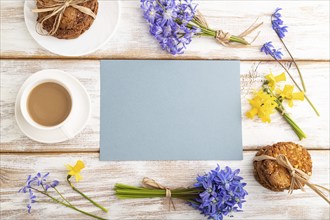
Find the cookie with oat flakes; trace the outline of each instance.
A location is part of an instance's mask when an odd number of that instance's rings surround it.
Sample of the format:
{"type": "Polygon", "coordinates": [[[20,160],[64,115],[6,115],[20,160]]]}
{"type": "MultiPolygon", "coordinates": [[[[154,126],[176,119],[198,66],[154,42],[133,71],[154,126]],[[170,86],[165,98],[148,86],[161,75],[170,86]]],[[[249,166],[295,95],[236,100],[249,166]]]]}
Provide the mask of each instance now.
{"type": "MultiPolygon", "coordinates": [[[[282,191],[290,188],[291,182],[291,176],[287,169],[279,164],[275,161],[271,160],[265,160],[261,161],[253,161],[255,177],[260,184],[269,189],[275,191],[282,191]]],[[[267,155],[272,157],[276,157],[281,154],[286,156],[293,167],[301,170],[310,176],[312,173],[312,162],[311,157],[307,150],[301,146],[297,144],[290,142],[280,142],[271,146],[267,146],[262,148],[257,152],[256,156],[267,155]]],[[[293,189],[299,189],[299,185],[295,185],[293,189]]]]}
{"type": "MultiPolygon", "coordinates": [[[[73,7],[69,6],[65,10],[61,19],[58,29],[53,36],[60,39],[73,39],[78,37],[91,27],[95,19],[89,15],[84,13],[73,7]]],[[[98,0],[87,0],[82,3],[77,5],[91,9],[94,13],[96,15],[98,11],[98,0]]],[[[44,21],[42,28],[47,31],[51,31],[54,25],[56,15],[44,21]]],[[[52,5],[56,4],[56,0],[37,0],[37,9],[41,9],[48,5],[52,5]]],[[[44,18],[53,12],[39,12],[38,15],[37,22],[39,22],[44,18]]]]}

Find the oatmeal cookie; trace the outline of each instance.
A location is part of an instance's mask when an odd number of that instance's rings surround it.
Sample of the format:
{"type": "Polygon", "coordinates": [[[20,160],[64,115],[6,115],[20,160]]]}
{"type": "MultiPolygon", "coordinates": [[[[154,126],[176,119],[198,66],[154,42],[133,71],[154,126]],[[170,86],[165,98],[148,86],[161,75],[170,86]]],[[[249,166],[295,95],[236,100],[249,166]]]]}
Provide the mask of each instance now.
{"type": "MultiPolygon", "coordinates": [[[[268,160],[264,160],[262,161],[254,161],[254,172],[256,180],[262,185],[267,188],[274,191],[282,191],[289,188],[291,183],[291,176],[286,168],[280,165],[276,161],[268,160]]],[[[299,145],[291,142],[280,142],[271,146],[267,146],[262,148],[257,152],[256,156],[267,155],[272,157],[276,157],[281,154],[286,156],[293,167],[301,170],[310,176],[312,173],[312,163],[310,155],[306,149],[299,145]]],[[[297,189],[300,187],[296,184],[293,189],[297,189]]]]}
{"type": "MultiPolygon", "coordinates": [[[[94,18],[72,7],[69,7],[65,9],[58,29],[53,36],[62,39],[73,39],[78,37],[82,34],[87,30],[88,30],[94,21],[94,18]]],[[[98,11],[98,0],[90,0],[83,3],[79,4],[80,5],[91,9],[94,13],[96,15],[98,11]]],[[[43,29],[49,32],[52,28],[54,24],[55,20],[55,15],[47,20],[43,24],[43,29]]],[[[37,3],[37,8],[43,8],[42,5],[47,5],[54,4],[54,0],[38,0],[37,3]]],[[[37,22],[40,22],[43,18],[52,12],[39,12],[38,15],[37,22]]]]}

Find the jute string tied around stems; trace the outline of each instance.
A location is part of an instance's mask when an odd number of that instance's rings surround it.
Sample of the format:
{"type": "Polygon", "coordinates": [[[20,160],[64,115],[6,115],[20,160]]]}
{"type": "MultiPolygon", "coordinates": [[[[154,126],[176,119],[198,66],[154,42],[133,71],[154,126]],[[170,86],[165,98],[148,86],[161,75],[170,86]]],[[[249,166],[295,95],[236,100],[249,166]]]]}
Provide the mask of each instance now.
{"type": "Polygon", "coordinates": [[[172,199],[171,191],[170,188],[164,186],[158,183],[154,180],[147,177],[144,177],[142,183],[145,187],[153,189],[160,189],[165,190],[165,195],[167,199],[168,197],[169,203],[169,210],[171,206],[172,205],[174,210],[176,209],[174,203],[172,199]]]}
{"type": "Polygon", "coordinates": [[[302,184],[306,184],[308,186],[321,197],[328,203],[330,204],[330,199],[326,196],[327,195],[320,190],[322,189],[329,192],[330,192],[330,190],[322,186],[315,184],[313,184],[309,182],[310,176],[301,170],[293,167],[286,156],[284,155],[278,155],[276,158],[271,156],[265,155],[260,155],[262,156],[258,156],[254,157],[253,161],[257,161],[270,160],[276,161],[279,165],[285,167],[289,173],[291,177],[291,183],[289,189],[289,194],[292,194],[293,190],[296,185],[303,191],[305,191],[302,184]]]}
{"type": "Polygon", "coordinates": [[[91,0],[53,0],[52,3],[46,4],[45,4],[43,0],[35,0],[37,1],[37,5],[41,5],[41,8],[37,8],[32,10],[32,12],[37,13],[47,12],[51,12],[51,13],[41,19],[41,20],[37,25],[37,31],[39,34],[46,35],[54,35],[57,31],[60,25],[63,15],[65,11],[68,7],[72,7],[78,10],[83,13],[88,15],[94,18],[95,20],[96,16],[95,13],[89,8],[79,5],[89,1],[91,0]],[[52,29],[47,33],[44,32],[42,28],[45,21],[55,16],[55,20],[52,29]]]}
{"type": "MultiPolygon", "coordinates": [[[[230,38],[233,36],[228,32],[226,32],[222,30],[217,30],[216,33],[215,38],[218,42],[224,46],[233,47],[242,47],[242,45],[236,45],[230,44],[230,38]]],[[[237,36],[243,38],[251,33],[262,25],[263,25],[263,22],[260,23],[256,25],[258,18],[257,18],[253,24],[240,34],[237,36]]],[[[195,17],[196,20],[201,24],[207,28],[209,28],[208,24],[205,18],[199,10],[197,10],[195,17]]],[[[257,34],[251,42],[246,42],[249,44],[253,43],[260,33],[259,31],[257,34]]]]}

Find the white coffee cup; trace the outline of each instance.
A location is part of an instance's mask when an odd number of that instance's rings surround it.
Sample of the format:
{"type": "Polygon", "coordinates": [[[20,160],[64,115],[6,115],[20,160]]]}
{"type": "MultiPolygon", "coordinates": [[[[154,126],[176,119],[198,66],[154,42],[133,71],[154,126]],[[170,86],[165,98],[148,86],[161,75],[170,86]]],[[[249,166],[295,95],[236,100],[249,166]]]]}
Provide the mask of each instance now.
{"type": "Polygon", "coordinates": [[[72,96],[72,87],[68,84],[64,82],[62,82],[54,77],[55,78],[51,78],[47,77],[49,78],[40,78],[32,82],[27,86],[25,88],[22,93],[20,101],[20,109],[24,119],[25,119],[27,123],[36,128],[42,130],[47,130],[49,131],[57,129],[61,129],[62,131],[69,139],[74,137],[74,135],[70,128],[70,119],[72,118],[72,114],[75,112],[76,108],[76,106],[75,108],[76,102],[74,96],[72,96]],[[28,109],[27,104],[29,96],[33,89],[37,87],[37,86],[48,82],[50,82],[58,84],[64,88],[65,88],[68,93],[69,93],[71,100],[71,108],[70,112],[66,118],[60,123],[56,125],[52,126],[45,126],[40,124],[33,120],[33,119],[30,115],[28,109]]]}

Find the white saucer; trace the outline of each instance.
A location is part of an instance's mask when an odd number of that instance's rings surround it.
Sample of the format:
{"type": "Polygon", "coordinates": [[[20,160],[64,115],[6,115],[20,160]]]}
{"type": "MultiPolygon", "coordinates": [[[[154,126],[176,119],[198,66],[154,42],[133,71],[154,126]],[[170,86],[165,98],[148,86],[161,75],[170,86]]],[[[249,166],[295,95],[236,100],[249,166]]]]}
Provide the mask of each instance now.
{"type": "Polygon", "coordinates": [[[36,8],[35,0],[25,0],[24,9],[24,16],[26,25],[29,32],[39,45],[45,49],[53,53],[64,56],[82,56],[87,54],[92,53],[104,46],[108,42],[115,32],[118,25],[120,14],[120,5],[119,0],[99,0],[99,6],[97,15],[95,20],[91,26],[87,31],[77,38],[68,40],[63,39],[59,39],[51,36],[45,36],[41,35],[36,32],[36,27],[37,13],[33,13],[32,9],[36,8]]]}
{"type": "Polygon", "coordinates": [[[24,118],[21,112],[20,107],[20,99],[25,87],[36,80],[48,78],[55,78],[60,81],[70,84],[72,89],[72,95],[77,101],[79,103],[78,110],[72,112],[72,116],[68,122],[73,135],[76,136],[86,125],[90,117],[91,109],[91,105],[89,96],[86,90],[82,84],[75,78],[71,75],[62,71],[50,69],[51,70],[43,70],[36,73],[31,76],[25,81],[20,89],[16,98],[15,111],[15,115],[17,123],[22,132],[31,139],[43,143],[56,143],[65,141],[71,139],[61,130],[63,129],[58,128],[51,130],[41,130],[29,124],[24,118]]]}

